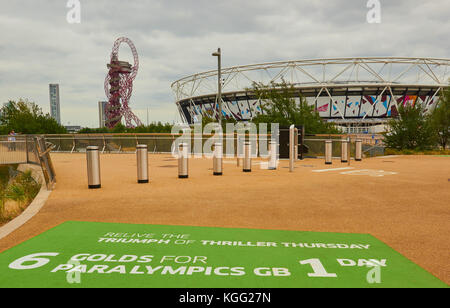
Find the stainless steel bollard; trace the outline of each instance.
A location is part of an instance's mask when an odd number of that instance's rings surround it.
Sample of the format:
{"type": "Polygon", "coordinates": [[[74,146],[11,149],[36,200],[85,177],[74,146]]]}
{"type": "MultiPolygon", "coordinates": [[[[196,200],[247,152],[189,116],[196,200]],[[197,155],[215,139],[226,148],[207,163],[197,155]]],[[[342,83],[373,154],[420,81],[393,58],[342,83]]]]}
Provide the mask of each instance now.
{"type": "Polygon", "coordinates": [[[137,175],[138,183],[147,183],[149,182],[148,171],[148,152],[147,145],[137,145],[136,147],[137,163],[137,175]]]}
{"type": "Polygon", "coordinates": [[[89,189],[96,189],[101,188],[100,165],[99,153],[99,149],[98,146],[88,146],[86,149],[87,163],[88,185],[89,189]]]}
{"type": "Polygon", "coordinates": [[[237,146],[236,148],[237,166],[238,167],[240,167],[240,163],[243,152],[242,152],[243,150],[241,146],[240,147],[242,138],[244,138],[244,143],[245,141],[245,135],[244,137],[239,134],[237,134],[236,145],[237,146]]]}
{"type": "Polygon", "coordinates": [[[178,177],[181,178],[188,178],[188,145],[185,143],[181,143],[180,145],[179,143],[178,160],[178,177]]]}
{"type": "Polygon", "coordinates": [[[362,161],[362,141],[361,139],[357,139],[355,142],[356,147],[355,154],[355,161],[362,161]]]}
{"type": "Polygon", "coordinates": [[[251,146],[250,142],[246,141],[244,144],[244,152],[243,167],[243,171],[246,172],[251,172],[252,165],[251,154],[251,146]]]}
{"type": "Polygon", "coordinates": [[[268,170],[276,170],[277,168],[277,145],[276,141],[270,141],[269,144],[269,157],[268,170]]]}
{"type": "Polygon", "coordinates": [[[347,163],[348,161],[348,146],[349,144],[348,139],[342,139],[341,142],[341,162],[343,163],[347,163]]]}
{"type": "Polygon", "coordinates": [[[294,125],[291,125],[289,129],[289,171],[292,172],[294,171],[295,153],[295,130],[296,130],[294,125]]]}
{"type": "Polygon", "coordinates": [[[298,161],[298,145],[299,147],[298,141],[298,137],[299,137],[298,133],[298,129],[296,128],[295,127],[294,140],[295,145],[294,152],[294,161],[298,161]]]}
{"type": "Polygon", "coordinates": [[[326,140],[325,143],[325,164],[332,164],[332,140],[326,140]]]}
{"type": "Polygon", "coordinates": [[[213,175],[218,176],[219,176],[223,174],[223,152],[222,143],[215,143],[214,147],[213,166],[213,175]]]}

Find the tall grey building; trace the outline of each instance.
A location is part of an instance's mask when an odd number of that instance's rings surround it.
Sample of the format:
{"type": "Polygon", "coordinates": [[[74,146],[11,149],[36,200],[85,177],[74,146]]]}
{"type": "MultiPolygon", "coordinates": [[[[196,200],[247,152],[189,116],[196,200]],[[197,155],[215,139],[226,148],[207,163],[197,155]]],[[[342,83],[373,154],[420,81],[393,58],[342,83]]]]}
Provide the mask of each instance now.
{"type": "Polygon", "coordinates": [[[99,127],[102,128],[106,126],[106,122],[107,118],[106,119],[106,114],[105,110],[108,103],[107,101],[100,101],[98,102],[99,112],[99,127]]]}
{"type": "Polygon", "coordinates": [[[59,84],[51,84],[49,85],[50,103],[50,113],[51,117],[55,119],[59,124],[61,124],[60,111],[60,101],[59,88],[59,84]]]}

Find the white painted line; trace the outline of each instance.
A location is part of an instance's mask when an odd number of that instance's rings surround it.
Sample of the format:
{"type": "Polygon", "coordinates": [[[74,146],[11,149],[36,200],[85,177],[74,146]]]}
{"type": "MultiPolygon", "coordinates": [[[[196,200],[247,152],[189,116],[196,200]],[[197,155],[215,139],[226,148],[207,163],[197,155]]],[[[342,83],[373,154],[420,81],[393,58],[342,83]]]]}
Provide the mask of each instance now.
{"type": "Polygon", "coordinates": [[[398,174],[397,172],[393,172],[381,170],[375,170],[365,169],[361,169],[363,170],[358,170],[343,172],[341,172],[341,174],[346,175],[364,175],[374,177],[383,177],[386,175],[394,175],[398,174]]]}
{"type": "Polygon", "coordinates": [[[396,158],[401,156],[399,155],[387,155],[385,156],[376,156],[373,158],[382,158],[380,159],[389,158],[396,158]]]}
{"type": "Polygon", "coordinates": [[[316,172],[320,173],[323,172],[334,171],[347,170],[354,169],[354,167],[344,167],[342,168],[338,168],[324,169],[316,170],[312,170],[312,172],[316,172]]]}

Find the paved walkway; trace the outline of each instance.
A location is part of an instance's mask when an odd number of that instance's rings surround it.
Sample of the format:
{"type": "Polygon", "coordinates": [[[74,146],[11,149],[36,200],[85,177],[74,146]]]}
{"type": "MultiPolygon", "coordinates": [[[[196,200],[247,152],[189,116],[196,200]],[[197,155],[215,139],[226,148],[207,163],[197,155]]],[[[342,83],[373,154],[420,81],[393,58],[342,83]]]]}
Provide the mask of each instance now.
{"type": "Polygon", "coordinates": [[[336,160],[332,166],[325,166],[323,160],[311,159],[297,162],[295,173],[288,173],[288,161],[283,161],[277,171],[262,170],[256,161],[252,173],[244,173],[235,164],[235,160],[224,163],[224,177],[212,177],[212,161],[207,159],[194,159],[190,161],[190,179],[177,179],[177,162],[169,155],[149,155],[151,184],[136,184],[136,169],[135,154],[106,154],[101,156],[102,178],[102,190],[87,190],[85,154],[52,154],[57,176],[57,185],[43,209],[22,227],[0,241],[0,252],[68,220],[131,223],[230,227],[335,232],[370,233],[444,281],[450,283],[449,241],[450,227],[450,157],[413,156],[374,158],[351,164],[355,169],[330,170],[326,172],[311,172],[317,170],[349,167],[336,160]]]}

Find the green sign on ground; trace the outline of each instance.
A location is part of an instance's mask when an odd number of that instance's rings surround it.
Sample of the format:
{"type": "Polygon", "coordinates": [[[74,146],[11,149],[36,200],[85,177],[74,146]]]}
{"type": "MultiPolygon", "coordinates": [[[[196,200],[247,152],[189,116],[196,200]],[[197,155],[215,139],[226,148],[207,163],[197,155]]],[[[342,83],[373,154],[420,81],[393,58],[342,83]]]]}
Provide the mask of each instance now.
{"type": "Polygon", "coordinates": [[[447,287],[447,285],[372,236],[365,234],[349,234],[199,227],[78,222],[66,222],[36,237],[0,254],[0,287],[158,287],[219,288],[338,287],[447,287]]]}

